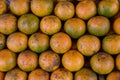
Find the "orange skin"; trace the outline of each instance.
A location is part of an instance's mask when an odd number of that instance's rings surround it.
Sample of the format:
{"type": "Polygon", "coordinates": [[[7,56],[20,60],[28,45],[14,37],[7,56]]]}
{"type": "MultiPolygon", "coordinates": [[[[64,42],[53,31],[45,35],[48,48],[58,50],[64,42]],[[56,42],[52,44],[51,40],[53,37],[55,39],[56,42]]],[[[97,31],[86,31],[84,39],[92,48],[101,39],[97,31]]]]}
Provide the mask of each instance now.
{"type": "Polygon", "coordinates": [[[27,80],[27,73],[23,71],[18,68],[16,68],[12,69],[12,70],[7,72],[5,76],[5,80],[27,80]]]}
{"type": "Polygon", "coordinates": [[[18,65],[20,69],[22,69],[24,71],[29,72],[33,70],[37,67],[38,63],[38,58],[37,54],[29,50],[24,50],[26,51],[22,52],[18,55],[17,62],[18,65]],[[31,57],[32,57],[32,58],[31,59],[31,57]]]}
{"type": "Polygon", "coordinates": [[[120,71],[113,71],[107,75],[106,80],[120,80],[120,71]]]}
{"type": "Polygon", "coordinates": [[[10,3],[10,9],[12,13],[19,16],[25,14],[29,11],[29,0],[11,0],[10,3]]]}
{"type": "Polygon", "coordinates": [[[71,48],[72,44],[71,38],[65,33],[61,32],[55,34],[51,37],[50,42],[50,46],[54,52],[55,51],[57,53],[62,54],[69,50],[71,48]]]}
{"type": "Polygon", "coordinates": [[[72,3],[68,1],[61,1],[57,3],[54,9],[54,11],[55,15],[59,17],[60,19],[64,21],[68,19],[73,17],[75,13],[75,11],[73,3],[72,3]]]}
{"type": "Polygon", "coordinates": [[[16,66],[16,54],[8,49],[4,49],[0,51],[0,71],[5,72],[6,72],[12,69],[16,66]]]}
{"type": "Polygon", "coordinates": [[[24,51],[27,47],[27,43],[28,39],[27,35],[26,35],[23,33],[20,32],[16,32],[8,36],[7,41],[7,47],[14,52],[19,52],[24,51]]]}
{"type": "Polygon", "coordinates": [[[118,54],[115,61],[117,62],[115,63],[118,70],[120,70],[120,54],[118,54]]]}
{"type": "Polygon", "coordinates": [[[73,80],[73,74],[69,71],[68,70],[63,68],[60,68],[58,69],[53,72],[52,73],[50,79],[51,80],[73,80]]]}
{"type": "Polygon", "coordinates": [[[52,72],[58,68],[60,64],[60,58],[58,54],[52,51],[46,51],[42,53],[41,53],[39,57],[39,64],[42,69],[49,72],[52,72]]]}
{"type": "Polygon", "coordinates": [[[7,10],[7,2],[6,4],[5,0],[0,0],[0,15],[5,13],[7,10]]]}
{"type": "Polygon", "coordinates": [[[69,50],[69,51],[65,53],[62,57],[62,63],[65,68],[72,72],[80,70],[83,66],[84,64],[84,57],[81,53],[76,50],[69,50]],[[74,56],[74,57],[73,58],[73,56],[74,56]]]}
{"type": "Polygon", "coordinates": [[[5,74],[6,73],[0,72],[0,80],[4,80],[5,74]]]}
{"type": "Polygon", "coordinates": [[[5,35],[4,35],[0,33],[0,50],[1,50],[5,47],[6,43],[6,39],[5,35]]]}
{"type": "Polygon", "coordinates": [[[116,34],[120,34],[120,17],[119,17],[116,19],[115,20],[113,24],[113,29],[116,34]]]}
{"type": "Polygon", "coordinates": [[[43,17],[41,21],[40,22],[40,30],[44,33],[48,35],[53,35],[55,33],[59,32],[62,26],[61,24],[62,24],[59,18],[53,15],[51,15],[43,17]]]}
{"type": "Polygon", "coordinates": [[[36,69],[34,70],[29,73],[28,80],[49,80],[49,75],[50,77],[49,73],[41,69],[36,69]]]}
{"type": "Polygon", "coordinates": [[[14,15],[10,14],[4,14],[0,16],[0,32],[6,35],[8,35],[16,31],[17,30],[17,26],[16,22],[17,24],[17,19],[14,15]]]}

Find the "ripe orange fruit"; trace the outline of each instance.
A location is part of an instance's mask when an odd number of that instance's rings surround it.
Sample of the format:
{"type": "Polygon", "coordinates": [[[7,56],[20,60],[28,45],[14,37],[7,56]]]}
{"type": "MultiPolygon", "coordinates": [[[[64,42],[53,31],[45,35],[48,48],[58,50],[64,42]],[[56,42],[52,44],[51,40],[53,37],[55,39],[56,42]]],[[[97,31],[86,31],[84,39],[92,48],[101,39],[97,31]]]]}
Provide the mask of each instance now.
{"type": "Polygon", "coordinates": [[[119,53],[116,57],[115,61],[116,63],[115,64],[118,70],[120,70],[120,55],[119,53]]]}
{"type": "Polygon", "coordinates": [[[119,47],[120,43],[120,35],[107,35],[109,36],[105,36],[102,41],[102,47],[104,51],[108,52],[108,53],[113,55],[118,54],[120,53],[120,45],[119,47]]]}
{"type": "Polygon", "coordinates": [[[59,32],[61,28],[62,24],[60,20],[57,16],[51,15],[43,17],[40,23],[40,30],[44,33],[48,35],[53,35],[55,33],[59,32]]]}
{"type": "Polygon", "coordinates": [[[7,2],[6,4],[5,0],[0,0],[0,15],[5,13],[7,10],[7,2]]]}
{"type": "Polygon", "coordinates": [[[50,50],[49,50],[47,51],[46,51],[40,54],[39,59],[39,66],[44,70],[50,72],[52,72],[57,69],[60,65],[60,58],[58,54],[50,50]]]}
{"type": "Polygon", "coordinates": [[[18,68],[15,68],[7,72],[4,79],[7,80],[27,80],[27,73],[23,71],[18,68]]]}
{"type": "Polygon", "coordinates": [[[110,28],[110,23],[109,19],[103,16],[95,16],[91,18],[90,18],[88,22],[87,23],[87,29],[90,34],[98,36],[104,36],[109,32],[110,28]]]}
{"type": "Polygon", "coordinates": [[[0,71],[0,80],[4,80],[5,74],[5,73],[0,71]]]}
{"type": "Polygon", "coordinates": [[[88,20],[90,18],[96,15],[97,11],[96,5],[94,1],[92,0],[83,0],[79,2],[76,6],[76,15],[80,18],[84,20],[88,20]]]}
{"type": "Polygon", "coordinates": [[[61,1],[57,3],[54,9],[54,11],[55,15],[59,17],[60,19],[64,21],[68,19],[73,17],[75,13],[75,11],[73,3],[72,3],[68,1],[61,1]]]}
{"type": "Polygon", "coordinates": [[[0,50],[1,50],[5,47],[6,43],[6,39],[5,35],[4,35],[0,33],[0,50]]]}
{"type": "Polygon", "coordinates": [[[10,14],[2,14],[4,15],[0,15],[0,32],[6,35],[8,35],[16,31],[17,29],[17,19],[14,15],[10,14]]]}
{"type": "Polygon", "coordinates": [[[98,4],[98,14],[101,15],[105,16],[109,18],[115,15],[116,15],[116,14],[119,10],[119,1],[117,0],[101,0],[98,4]]]}
{"type": "Polygon", "coordinates": [[[59,32],[55,34],[51,37],[50,42],[50,46],[53,51],[57,53],[62,54],[66,52],[71,48],[72,44],[71,39],[66,33],[62,32],[59,32]]]}
{"type": "Polygon", "coordinates": [[[74,39],[76,39],[83,35],[86,31],[86,25],[84,21],[82,19],[78,18],[71,18],[67,20],[66,21],[64,24],[64,29],[67,34],[69,34],[69,36],[70,36],[74,39]]]}
{"type": "Polygon", "coordinates": [[[60,68],[58,69],[53,72],[52,73],[50,79],[51,80],[73,80],[73,75],[69,70],[62,68],[60,68]]]}
{"type": "Polygon", "coordinates": [[[33,14],[25,14],[21,16],[18,20],[18,29],[22,32],[26,34],[32,34],[36,32],[38,30],[39,26],[39,21],[38,17],[33,14]]]}
{"type": "Polygon", "coordinates": [[[31,11],[36,15],[40,17],[41,17],[51,14],[53,9],[53,4],[52,0],[32,0],[31,3],[31,11]]]}
{"type": "Polygon", "coordinates": [[[10,9],[12,13],[19,16],[25,14],[29,11],[29,0],[11,0],[9,6],[10,4],[10,9]]]}
{"type": "Polygon", "coordinates": [[[4,50],[0,50],[0,71],[2,72],[6,72],[12,69],[16,66],[16,54],[8,49],[2,49],[4,50]]]}
{"type": "Polygon", "coordinates": [[[113,29],[116,34],[120,34],[120,18],[119,16],[116,20],[115,18],[113,25],[113,29]]]}
{"type": "Polygon", "coordinates": [[[93,71],[94,71],[99,74],[104,75],[110,73],[114,68],[114,61],[113,57],[109,54],[105,52],[99,52],[97,53],[91,57],[90,61],[90,65],[93,71]]]}
{"type": "Polygon", "coordinates": [[[91,56],[100,50],[101,45],[100,42],[99,38],[93,35],[84,35],[78,39],[77,44],[77,48],[83,55],[87,56],[91,56]]]}
{"type": "Polygon", "coordinates": [[[38,32],[33,34],[29,37],[28,44],[29,48],[33,51],[37,53],[40,53],[48,49],[49,47],[49,39],[48,35],[38,32]]]}
{"type": "Polygon", "coordinates": [[[84,57],[81,53],[76,50],[69,50],[69,51],[65,53],[62,57],[62,63],[64,67],[68,70],[73,72],[76,71],[80,70],[83,66],[84,64],[84,57]],[[73,58],[73,56],[74,56],[74,57],[73,58]]]}
{"type": "Polygon", "coordinates": [[[114,71],[110,73],[109,73],[106,78],[106,80],[120,80],[120,71],[114,71]]]}
{"type": "Polygon", "coordinates": [[[96,73],[91,70],[92,69],[87,68],[83,68],[81,69],[75,73],[75,80],[97,80],[97,76],[96,73]]]}
{"type": "Polygon", "coordinates": [[[38,63],[38,58],[37,54],[29,50],[26,50],[22,52],[18,55],[17,62],[17,63],[20,69],[22,69],[24,71],[29,72],[33,70],[37,67],[38,63]]]}
{"type": "Polygon", "coordinates": [[[11,51],[15,52],[19,52],[24,51],[27,47],[27,43],[28,37],[23,33],[19,32],[15,32],[15,33],[10,34],[7,39],[7,43],[6,41],[7,46],[11,51]]]}
{"type": "Polygon", "coordinates": [[[28,80],[49,80],[49,73],[41,69],[36,69],[34,70],[29,73],[28,80]]]}

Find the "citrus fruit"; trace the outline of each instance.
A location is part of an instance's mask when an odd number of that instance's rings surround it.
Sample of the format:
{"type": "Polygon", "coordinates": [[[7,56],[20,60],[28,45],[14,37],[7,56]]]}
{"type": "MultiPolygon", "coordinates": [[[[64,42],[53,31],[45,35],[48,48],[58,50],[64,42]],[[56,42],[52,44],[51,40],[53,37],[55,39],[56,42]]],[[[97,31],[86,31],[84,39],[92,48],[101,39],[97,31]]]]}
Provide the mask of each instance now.
{"type": "Polygon", "coordinates": [[[52,0],[32,0],[31,3],[31,11],[36,15],[40,17],[47,16],[45,15],[50,15],[52,12],[53,8],[53,4],[52,0]]]}
{"type": "Polygon", "coordinates": [[[94,71],[99,74],[104,75],[110,73],[114,68],[114,61],[113,57],[109,54],[105,52],[99,52],[97,53],[91,57],[90,61],[90,65],[93,71],[94,71]]]}
{"type": "Polygon", "coordinates": [[[1,50],[5,47],[6,43],[6,39],[5,35],[4,35],[0,33],[0,50],[1,50]]]}
{"type": "Polygon", "coordinates": [[[5,13],[6,11],[7,13],[7,2],[6,4],[5,0],[0,0],[0,15],[5,13]]]}
{"type": "Polygon", "coordinates": [[[80,18],[84,20],[87,20],[92,17],[96,15],[97,11],[97,8],[95,2],[91,0],[82,0],[84,1],[80,1],[76,6],[76,15],[80,18]]]}
{"type": "Polygon", "coordinates": [[[116,63],[115,64],[118,70],[120,70],[120,55],[119,53],[116,57],[115,61],[116,63]]]}
{"type": "Polygon", "coordinates": [[[105,16],[109,18],[114,16],[115,15],[116,15],[119,10],[119,4],[118,0],[101,0],[98,4],[98,14],[101,15],[105,16]]]}
{"type": "Polygon", "coordinates": [[[104,36],[109,32],[110,28],[110,23],[109,19],[103,16],[95,16],[91,18],[90,18],[88,22],[87,23],[87,29],[90,34],[97,36],[104,36]]]}
{"type": "Polygon", "coordinates": [[[27,73],[23,71],[18,68],[15,68],[7,72],[5,76],[5,80],[27,80],[27,73]]]}
{"type": "Polygon", "coordinates": [[[8,49],[2,49],[4,50],[0,50],[0,71],[5,72],[6,72],[12,69],[16,66],[16,54],[8,49]]]}
{"type": "Polygon", "coordinates": [[[28,80],[49,80],[49,73],[41,69],[36,69],[34,70],[29,73],[28,80]]]}
{"type": "Polygon", "coordinates": [[[33,34],[34,33],[38,30],[39,26],[39,21],[38,17],[33,14],[29,13],[31,14],[25,14],[21,16],[18,20],[18,27],[19,31],[23,32],[24,33],[30,35],[28,34],[33,34]]]}
{"type": "Polygon", "coordinates": [[[8,35],[16,31],[17,29],[17,22],[16,24],[17,20],[17,19],[14,15],[10,14],[7,13],[7,14],[0,15],[0,32],[6,35],[8,35]]]}
{"type": "Polygon", "coordinates": [[[73,3],[72,3],[68,1],[61,1],[57,3],[54,9],[54,11],[55,15],[59,17],[60,19],[64,21],[68,19],[73,17],[75,13],[75,11],[73,3]]]}
{"type": "Polygon", "coordinates": [[[52,34],[56,33],[60,31],[62,25],[60,24],[62,24],[60,20],[57,16],[51,15],[43,17],[40,23],[40,30],[44,33],[48,35],[54,35],[52,34]]]}
{"type": "Polygon", "coordinates": [[[12,13],[19,16],[25,14],[29,11],[29,0],[11,0],[9,6],[12,13]]]}
{"type": "Polygon", "coordinates": [[[116,34],[120,34],[120,18],[119,16],[116,20],[115,18],[113,25],[113,29],[116,34]]]}
{"type": "Polygon", "coordinates": [[[5,73],[0,71],[0,80],[4,80],[5,74],[5,73]]]}
{"type": "Polygon", "coordinates": [[[29,37],[28,44],[29,48],[33,51],[37,53],[40,53],[48,49],[49,47],[49,39],[48,35],[38,32],[33,34],[29,37]]]}
{"type": "Polygon", "coordinates": [[[113,71],[107,75],[106,80],[120,80],[120,71],[113,71]]]}
{"type": "Polygon", "coordinates": [[[102,41],[102,49],[108,53],[113,55],[118,54],[120,53],[120,35],[107,35],[109,36],[105,36],[102,41]]]}
{"type": "Polygon", "coordinates": [[[73,75],[69,70],[62,68],[60,68],[58,69],[53,72],[52,73],[50,79],[51,80],[73,80],[73,75]]]}
{"type": "Polygon", "coordinates": [[[64,24],[64,29],[67,34],[70,34],[68,35],[74,39],[76,39],[83,35],[86,31],[86,25],[84,21],[82,19],[78,18],[71,18],[67,20],[66,20],[64,24]]]}
{"type": "Polygon", "coordinates": [[[80,70],[83,66],[84,64],[84,57],[81,53],[76,50],[70,50],[65,53],[64,54],[62,57],[62,63],[64,67],[68,70],[72,72],[80,70]],[[74,56],[74,57],[73,58],[73,56],[74,56]]]}
{"type": "Polygon", "coordinates": [[[26,50],[22,52],[18,55],[17,61],[17,65],[18,63],[19,68],[26,72],[29,72],[33,70],[37,67],[38,63],[38,58],[37,54],[29,50],[26,50]]]}
{"type": "Polygon", "coordinates": [[[97,76],[96,73],[91,70],[92,69],[87,68],[83,68],[81,69],[75,73],[75,80],[97,80],[97,76]]]}
{"type": "Polygon", "coordinates": [[[84,35],[80,37],[77,42],[77,48],[83,55],[87,56],[91,56],[100,50],[101,44],[99,38],[93,35],[84,35]]]}
{"type": "Polygon", "coordinates": [[[7,38],[7,42],[6,42],[8,49],[9,49],[14,52],[19,52],[23,51],[27,48],[27,44],[28,38],[24,33],[18,32],[17,32],[10,34],[7,38]]]}
{"type": "Polygon", "coordinates": [[[42,52],[39,57],[39,66],[44,70],[48,72],[52,72],[57,69],[60,65],[60,58],[58,54],[50,50],[44,52],[42,52]]]}
{"type": "Polygon", "coordinates": [[[72,44],[71,39],[66,33],[63,32],[59,32],[55,34],[50,38],[50,46],[53,51],[57,53],[62,54],[66,52],[71,48],[72,44]]]}

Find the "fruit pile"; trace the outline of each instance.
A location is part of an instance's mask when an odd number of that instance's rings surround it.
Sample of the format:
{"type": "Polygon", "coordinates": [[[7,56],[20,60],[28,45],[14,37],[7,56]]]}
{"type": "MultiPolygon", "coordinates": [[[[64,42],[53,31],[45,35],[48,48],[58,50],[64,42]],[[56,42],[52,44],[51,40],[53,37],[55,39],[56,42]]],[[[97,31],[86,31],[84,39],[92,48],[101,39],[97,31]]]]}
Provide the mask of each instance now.
{"type": "Polygon", "coordinates": [[[120,80],[120,0],[0,0],[0,80],[120,80]]]}

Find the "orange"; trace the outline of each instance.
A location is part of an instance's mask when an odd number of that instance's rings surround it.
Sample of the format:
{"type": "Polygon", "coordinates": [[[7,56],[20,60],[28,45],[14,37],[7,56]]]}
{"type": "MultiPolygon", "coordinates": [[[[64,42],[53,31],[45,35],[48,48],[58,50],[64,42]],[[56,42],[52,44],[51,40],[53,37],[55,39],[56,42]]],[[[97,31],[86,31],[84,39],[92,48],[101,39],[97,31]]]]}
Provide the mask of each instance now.
{"type": "Polygon", "coordinates": [[[53,1],[51,0],[32,0],[31,3],[31,11],[36,15],[40,17],[47,16],[45,15],[50,15],[52,13],[53,7],[53,1]]]}
{"type": "Polygon", "coordinates": [[[5,13],[6,11],[7,13],[7,2],[6,4],[5,0],[0,0],[0,15],[5,13]]]}
{"type": "Polygon", "coordinates": [[[7,72],[5,76],[5,80],[27,80],[27,73],[23,71],[18,68],[15,68],[7,72]]]}
{"type": "Polygon", "coordinates": [[[12,69],[16,66],[16,54],[8,49],[2,49],[4,50],[0,50],[0,71],[2,72],[6,72],[12,69]]]}
{"type": "Polygon", "coordinates": [[[64,21],[68,19],[73,17],[75,13],[75,11],[73,3],[72,3],[68,1],[61,1],[57,3],[54,9],[54,11],[55,15],[59,17],[60,19],[64,21]]]}
{"type": "Polygon", "coordinates": [[[91,56],[96,53],[100,50],[101,44],[99,38],[93,35],[84,35],[78,39],[77,44],[77,48],[83,55],[87,56],[91,56]]]}
{"type": "Polygon", "coordinates": [[[33,14],[29,13],[30,14],[25,14],[21,16],[20,17],[18,20],[18,27],[19,31],[23,32],[24,33],[30,35],[28,34],[32,34],[36,32],[37,32],[37,31],[39,28],[39,21],[38,17],[33,14]]]}
{"type": "Polygon", "coordinates": [[[92,69],[87,68],[83,68],[81,69],[75,73],[75,80],[97,80],[97,76],[96,73],[91,70],[92,69]]]}
{"type": "Polygon", "coordinates": [[[102,41],[102,49],[110,54],[115,55],[115,54],[119,54],[120,52],[120,35],[118,35],[112,34],[114,35],[109,35],[104,37],[102,41]]]}
{"type": "Polygon", "coordinates": [[[39,66],[44,70],[50,72],[52,72],[57,69],[60,65],[60,58],[58,54],[50,50],[49,50],[47,51],[46,51],[40,54],[39,59],[39,66]]]}
{"type": "Polygon", "coordinates": [[[7,38],[7,42],[6,42],[8,49],[9,49],[14,52],[19,52],[23,51],[27,48],[27,44],[28,38],[24,33],[18,32],[17,32],[10,34],[7,38]]]}
{"type": "Polygon", "coordinates": [[[80,70],[83,66],[84,64],[84,57],[81,53],[76,50],[69,50],[69,51],[65,53],[62,57],[62,65],[68,70],[72,72],[80,70]]]}
{"type": "Polygon", "coordinates": [[[10,9],[12,13],[19,16],[25,14],[29,11],[29,0],[11,0],[9,6],[10,4],[10,9]]]}
{"type": "Polygon", "coordinates": [[[95,2],[91,0],[82,0],[84,1],[80,1],[76,6],[76,15],[80,18],[84,20],[88,20],[90,18],[96,15],[97,12],[97,8],[95,2]],[[87,5],[87,6],[86,7],[86,5],[87,5]]]}
{"type": "Polygon", "coordinates": [[[113,23],[113,29],[116,34],[120,34],[120,17],[119,17],[115,19],[113,23]]]}
{"type": "Polygon", "coordinates": [[[106,80],[120,80],[120,71],[113,71],[107,75],[106,80]]]}
{"type": "Polygon", "coordinates": [[[8,35],[16,31],[17,29],[17,18],[13,15],[8,13],[6,14],[0,15],[0,32],[6,35],[8,35]]]}
{"type": "Polygon", "coordinates": [[[104,75],[110,73],[114,68],[114,61],[113,57],[109,54],[105,52],[99,52],[97,53],[91,57],[90,61],[90,65],[93,71],[94,71],[99,74],[104,75]]]}
{"type": "Polygon", "coordinates": [[[40,30],[44,33],[48,35],[53,35],[55,33],[59,32],[61,28],[62,24],[60,20],[57,16],[51,15],[43,17],[41,21],[40,22],[40,30]]]}
{"type": "Polygon", "coordinates": [[[31,71],[28,76],[28,80],[49,80],[49,73],[41,69],[36,69],[32,71],[31,71]]]}
{"type": "Polygon", "coordinates": [[[115,61],[116,63],[115,64],[118,70],[120,70],[120,55],[119,53],[116,57],[115,61]]]}
{"type": "Polygon", "coordinates": [[[52,73],[50,79],[51,80],[73,80],[73,75],[69,70],[62,68],[60,68],[58,69],[53,72],[52,73]]]}
{"type": "Polygon", "coordinates": [[[115,15],[116,15],[119,10],[119,1],[117,0],[101,0],[98,4],[98,14],[101,15],[102,15],[109,18],[114,16],[115,15]]]}
{"type": "Polygon", "coordinates": [[[6,36],[0,33],[0,50],[1,50],[5,47],[6,43],[6,36]]]}
{"type": "Polygon", "coordinates": [[[50,46],[53,51],[57,53],[62,54],[66,52],[71,48],[72,44],[71,38],[65,33],[63,32],[59,32],[55,34],[50,38],[50,46]]]}
{"type": "Polygon", "coordinates": [[[38,63],[38,58],[37,54],[29,50],[26,50],[22,52],[18,55],[17,62],[19,68],[26,72],[29,72],[33,70],[37,67],[38,63]]]}
{"type": "Polygon", "coordinates": [[[48,49],[49,47],[49,39],[48,35],[38,32],[33,34],[29,37],[28,44],[29,48],[33,51],[37,53],[40,53],[48,49]]]}
{"type": "Polygon", "coordinates": [[[110,23],[109,19],[103,16],[95,16],[91,18],[90,18],[87,23],[87,29],[90,34],[97,36],[104,36],[109,32],[110,28],[110,23]]]}
{"type": "Polygon", "coordinates": [[[5,74],[6,73],[0,72],[0,80],[4,80],[5,74]]]}
{"type": "Polygon", "coordinates": [[[76,39],[83,35],[86,31],[86,25],[84,21],[82,19],[78,18],[71,18],[67,20],[66,20],[64,24],[64,29],[67,34],[70,34],[68,35],[74,39],[76,39]]]}

